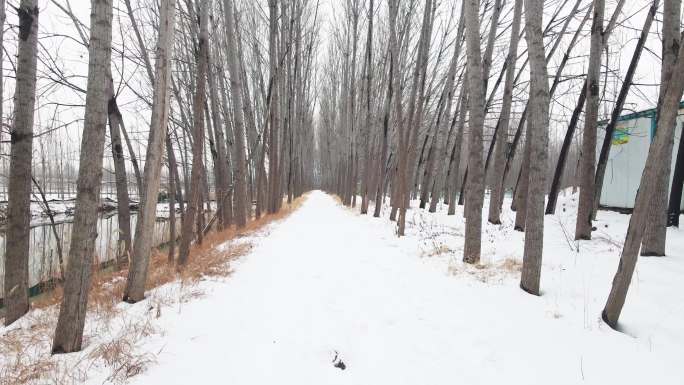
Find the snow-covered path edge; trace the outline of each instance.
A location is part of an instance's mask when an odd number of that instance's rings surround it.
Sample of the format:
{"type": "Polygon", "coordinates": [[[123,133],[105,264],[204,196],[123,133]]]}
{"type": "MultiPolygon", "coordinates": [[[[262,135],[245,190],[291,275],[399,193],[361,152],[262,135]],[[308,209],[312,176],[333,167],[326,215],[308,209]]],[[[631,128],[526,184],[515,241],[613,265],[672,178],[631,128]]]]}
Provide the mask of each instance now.
{"type": "MultiPolygon", "coordinates": [[[[684,374],[680,361],[684,348],[682,325],[682,284],[666,287],[670,295],[660,298],[654,295],[665,291],[662,286],[650,285],[654,274],[659,274],[669,286],[673,280],[662,272],[682,272],[681,258],[645,263],[625,313],[627,333],[618,333],[603,325],[598,317],[616,262],[616,246],[599,240],[572,252],[558,233],[560,226],[547,225],[550,236],[559,238],[546,244],[542,297],[527,296],[517,288],[517,270],[498,267],[501,261],[517,259],[521,235],[508,230],[509,211],[502,227],[485,226],[484,268],[467,268],[458,262],[460,217],[411,211],[408,237],[396,239],[393,224],[384,218],[363,217],[339,205],[333,198],[321,192],[312,192],[302,207],[270,230],[268,237],[262,237],[252,252],[235,264],[235,272],[227,280],[200,283],[204,296],[162,313],[156,322],[165,333],[145,339],[144,348],[156,353],[156,363],[131,380],[136,384],[424,384],[487,384],[494,383],[533,384],[617,383],[628,384],[681,384],[684,374]],[[344,361],[346,369],[341,371],[332,362],[336,355],[344,361]]],[[[618,235],[625,220],[612,213],[605,220],[618,235]]],[[[546,218],[561,222],[571,217],[546,218]]],[[[93,377],[89,383],[102,383],[101,379],[93,377]]]]}

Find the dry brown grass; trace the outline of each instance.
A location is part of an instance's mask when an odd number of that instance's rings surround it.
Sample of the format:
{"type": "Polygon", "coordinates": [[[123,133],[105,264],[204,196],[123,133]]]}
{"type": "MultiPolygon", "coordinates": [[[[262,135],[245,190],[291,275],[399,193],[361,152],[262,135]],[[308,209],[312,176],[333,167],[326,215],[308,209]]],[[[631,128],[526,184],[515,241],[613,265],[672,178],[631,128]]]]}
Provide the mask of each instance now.
{"type": "Polygon", "coordinates": [[[161,316],[164,307],[201,297],[205,294],[196,284],[207,277],[228,277],[231,272],[230,262],[248,253],[253,246],[249,241],[218,248],[222,244],[257,233],[273,222],[285,218],[301,206],[307,197],[303,196],[289,204],[284,203],[279,213],[266,215],[250,222],[240,230],[232,227],[219,232],[213,232],[204,237],[202,244],[192,245],[187,265],[180,269],[168,262],[166,252],[154,250],[151,257],[147,283],[147,291],[174,282],[181,282],[179,292],[160,290],[154,292],[149,298],[149,306],[145,314],[136,316],[122,314],[125,307],[120,306],[127,275],[127,269],[94,271],[88,304],[88,322],[83,344],[85,352],[51,357],[50,350],[59,307],[63,288],[59,287],[32,300],[32,311],[21,320],[21,326],[0,334],[0,385],[31,384],[76,384],[86,380],[91,369],[96,368],[107,373],[106,383],[122,384],[132,377],[142,372],[155,361],[155,354],[142,350],[140,344],[146,336],[163,333],[155,327],[153,321],[161,316]]]}
{"type": "Polygon", "coordinates": [[[481,282],[486,283],[501,283],[504,279],[513,277],[520,274],[522,267],[522,263],[514,258],[507,258],[502,261],[495,263],[479,263],[475,265],[471,265],[454,261],[453,260],[449,267],[449,273],[453,275],[467,274],[481,282]]]}

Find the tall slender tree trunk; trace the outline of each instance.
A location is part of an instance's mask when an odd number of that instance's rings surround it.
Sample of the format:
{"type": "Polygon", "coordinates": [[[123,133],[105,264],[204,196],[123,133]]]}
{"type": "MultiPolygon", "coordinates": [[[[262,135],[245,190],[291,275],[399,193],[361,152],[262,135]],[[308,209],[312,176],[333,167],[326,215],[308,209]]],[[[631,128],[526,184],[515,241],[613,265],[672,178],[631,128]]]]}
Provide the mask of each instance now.
{"type": "Polygon", "coordinates": [[[530,58],[530,101],[531,117],[528,123],[528,131],[530,151],[529,176],[527,195],[527,206],[525,239],[522,271],[520,287],[531,294],[539,295],[544,233],[544,209],[546,186],[549,112],[549,89],[547,77],[547,70],[542,33],[543,0],[525,0],[526,39],[530,58]]]}
{"type": "Polygon", "coordinates": [[[215,197],[217,207],[218,227],[220,229],[230,225],[230,216],[228,215],[231,211],[230,202],[227,198],[230,182],[226,149],[226,144],[222,124],[229,124],[221,121],[220,104],[218,97],[217,86],[217,82],[215,74],[216,69],[213,64],[214,57],[211,53],[211,49],[206,49],[209,55],[208,62],[208,81],[209,95],[211,106],[211,116],[214,128],[212,141],[215,143],[215,152],[216,159],[214,159],[216,192],[215,197]]]}
{"type": "MultiPolygon", "coordinates": [[[[144,171],[144,185],[136,227],[132,255],[123,300],[130,303],[134,303],[143,299],[153,239],[153,228],[156,218],[156,208],[161,175],[161,166],[163,155],[164,142],[167,137],[167,129],[171,89],[170,85],[171,71],[170,64],[175,26],[175,0],[162,0],[160,6],[160,18],[159,35],[156,50],[155,76],[151,123],[147,147],[144,171]]],[[[201,120],[200,115],[195,114],[195,120],[201,120]]]]}
{"type": "MultiPolygon", "coordinates": [[[[554,214],[555,208],[560,187],[560,183],[565,167],[576,128],[580,119],[581,114],[586,101],[588,89],[588,79],[586,79],[580,92],[575,108],[572,113],[564,139],[562,143],[551,186],[549,193],[548,202],[546,210],[546,214],[554,214]]],[[[602,49],[609,38],[624,5],[626,0],[618,0],[612,16],[602,35],[602,49]]],[[[582,161],[580,157],[577,162],[581,167],[582,161]]],[[[555,87],[556,80],[552,89],[552,94],[555,87]]],[[[593,4],[591,9],[593,12],[593,4]]]]}
{"type": "Polygon", "coordinates": [[[413,165],[417,156],[417,150],[418,132],[421,127],[425,88],[425,80],[430,43],[433,9],[433,0],[425,0],[424,10],[418,49],[418,55],[412,76],[412,85],[408,108],[407,122],[400,122],[402,128],[399,133],[400,137],[398,172],[398,195],[399,213],[397,234],[402,237],[405,232],[406,215],[410,200],[411,177],[413,173],[413,165]]]}
{"type": "Polygon", "coordinates": [[[516,215],[514,229],[521,232],[525,231],[527,208],[527,196],[530,179],[529,176],[531,157],[531,136],[528,131],[525,137],[525,141],[523,151],[523,159],[516,184],[514,188],[514,197],[511,206],[511,210],[515,211],[516,215]]]}
{"type": "Polygon", "coordinates": [[[611,118],[609,123],[606,127],[597,165],[595,179],[595,188],[591,219],[595,221],[600,201],[603,182],[615,128],[618,122],[626,100],[645,44],[649,34],[650,29],[659,5],[659,0],[654,0],[646,18],[638,41],[636,46],[621,88],[611,114],[611,118]]]}
{"type": "MultiPolygon", "coordinates": [[[[449,198],[448,215],[454,215],[456,206],[458,202],[457,195],[458,187],[458,181],[460,181],[460,165],[463,137],[466,115],[468,111],[468,77],[466,72],[465,80],[461,92],[459,99],[459,106],[457,129],[456,134],[449,158],[449,166],[447,174],[447,183],[449,186],[449,198]]],[[[457,118],[455,114],[454,120],[457,118]]]]}
{"type": "Polygon", "coordinates": [[[233,162],[235,166],[234,182],[235,184],[234,199],[235,203],[233,212],[236,224],[238,228],[244,227],[246,223],[246,181],[245,132],[244,126],[242,98],[242,83],[238,63],[236,43],[236,36],[234,26],[234,15],[233,11],[232,0],[224,0],[225,25],[227,49],[226,57],[230,74],[231,96],[233,110],[233,114],[235,143],[235,152],[233,162]]]}
{"type": "Polygon", "coordinates": [[[662,171],[661,167],[667,157],[672,155],[666,153],[671,150],[668,141],[669,131],[674,128],[684,87],[684,49],[681,45],[664,95],[659,102],[659,117],[654,141],[650,145],[645,167],[642,173],[634,208],[629,224],[620,260],[605,307],[602,313],[603,320],[610,326],[615,329],[622,310],[635,268],[650,210],[650,201],[655,198],[658,188],[657,183],[659,175],[662,171]]]}
{"type": "MultiPolygon", "coordinates": [[[[395,59],[395,67],[390,80],[393,84],[392,87],[395,93],[393,100],[394,116],[395,123],[398,128],[397,133],[399,140],[399,144],[397,152],[400,157],[404,147],[403,138],[403,114],[401,80],[401,68],[399,56],[400,54],[400,47],[397,28],[397,21],[399,9],[399,0],[389,0],[390,32],[390,48],[392,57],[395,59]]],[[[390,215],[390,220],[394,221],[399,207],[398,188],[398,184],[399,174],[396,167],[395,169],[391,184],[391,201],[392,209],[390,215]]]]}
{"type": "MultiPolygon", "coordinates": [[[[11,142],[8,195],[6,240],[5,245],[4,285],[5,325],[10,325],[29,311],[28,291],[29,283],[30,208],[34,113],[35,105],[38,21],[39,12],[36,0],[22,0],[17,10],[19,18],[19,35],[14,103],[15,116],[10,135],[11,142]]],[[[0,29],[4,29],[4,0],[0,16],[0,29]]],[[[4,120],[0,109],[0,124],[4,120]]]]}
{"type": "Polygon", "coordinates": [[[447,136],[445,144],[445,137],[448,130],[450,137],[453,126],[449,124],[451,112],[451,107],[453,98],[458,59],[460,57],[465,26],[464,14],[462,13],[459,21],[459,25],[453,54],[448,72],[446,81],[438,108],[435,137],[433,139],[433,143],[434,153],[432,157],[432,161],[426,166],[427,172],[425,184],[422,188],[426,193],[424,199],[427,199],[427,192],[429,188],[431,199],[429,207],[429,212],[436,212],[437,204],[443,189],[445,169],[448,165],[448,161],[443,163],[436,158],[440,156],[447,160],[449,155],[445,148],[450,140],[447,136]]]}
{"type": "Polygon", "coordinates": [[[269,152],[268,193],[268,213],[275,213],[279,206],[277,201],[282,198],[279,195],[278,158],[278,136],[280,128],[279,113],[279,106],[280,100],[278,86],[278,56],[277,47],[278,13],[278,0],[269,0],[269,70],[272,87],[272,96],[267,107],[269,111],[269,144],[268,148],[269,152]]]}
{"type": "Polygon", "coordinates": [[[112,154],[115,172],[115,178],[117,201],[117,208],[118,240],[116,250],[117,265],[120,269],[126,262],[127,264],[131,249],[131,233],[130,210],[127,177],[124,157],[119,128],[122,118],[117,104],[111,72],[111,67],[108,67],[107,81],[108,117],[109,122],[112,154]]]}
{"type": "MultiPolygon", "coordinates": [[[[387,162],[389,142],[389,132],[391,109],[394,91],[395,67],[398,59],[395,55],[395,51],[391,49],[388,54],[390,60],[386,94],[385,99],[383,119],[383,126],[380,154],[380,158],[377,167],[377,188],[375,198],[374,217],[380,217],[386,185],[387,172],[387,162]]],[[[396,30],[396,17],[390,21],[395,24],[390,26],[391,32],[396,30]]],[[[390,43],[390,48],[392,47],[392,43],[390,43]]]]}
{"type": "Polygon", "coordinates": [[[466,222],[464,252],[463,257],[464,262],[473,264],[479,262],[481,250],[482,209],[484,189],[484,173],[482,155],[483,148],[484,100],[485,95],[480,44],[479,0],[465,0],[467,57],[467,64],[468,68],[467,79],[470,97],[468,102],[469,120],[468,167],[470,175],[470,180],[467,187],[467,203],[465,209],[466,222]]]}
{"type": "Polygon", "coordinates": [[[198,215],[202,215],[201,196],[203,168],[204,144],[205,137],[202,113],[206,91],[207,56],[206,51],[209,47],[208,34],[208,2],[201,2],[199,21],[200,27],[198,39],[199,43],[196,72],[196,87],[193,105],[193,114],[195,118],[193,122],[193,137],[191,181],[185,220],[183,222],[177,264],[182,267],[188,260],[190,245],[193,239],[193,228],[198,215]]]}
{"type": "Polygon", "coordinates": [[[593,206],[595,174],[598,115],[600,96],[600,72],[602,48],[605,0],[593,0],[593,15],[589,61],[587,71],[587,92],[585,112],[585,122],[582,139],[582,153],[580,175],[580,193],[576,224],[575,239],[591,239],[592,226],[591,215],[593,206]]]}
{"type": "Polygon", "coordinates": [[[501,206],[505,190],[504,172],[508,145],[508,135],[512,103],[513,91],[517,57],[523,0],[515,0],[510,42],[508,54],[506,61],[506,77],[501,111],[496,134],[494,169],[494,185],[491,192],[488,216],[488,222],[495,224],[500,224],[501,206]]]}
{"type": "Polygon", "coordinates": [[[366,45],[365,70],[365,94],[366,98],[365,103],[365,126],[364,131],[366,135],[366,139],[363,144],[365,149],[364,159],[365,163],[362,169],[362,185],[361,192],[362,196],[361,213],[364,214],[368,213],[369,187],[371,180],[371,155],[372,147],[370,143],[371,133],[373,126],[372,122],[371,103],[372,71],[373,29],[374,0],[370,0],[368,12],[368,28],[366,45]]]}
{"type": "Polygon", "coordinates": [[[91,0],[89,62],[84,126],[81,145],[75,209],[66,275],[59,315],[52,347],[52,353],[67,353],[77,351],[81,349],[94,255],[95,241],[97,234],[97,214],[100,198],[100,192],[107,117],[107,74],[111,61],[112,17],[112,0],[91,0]]]}
{"type": "MultiPolygon", "coordinates": [[[[656,192],[654,198],[649,202],[650,208],[641,251],[642,256],[665,256],[666,241],[667,207],[671,169],[672,151],[674,140],[674,124],[670,127],[665,128],[666,149],[656,184],[656,192]]],[[[663,14],[662,70],[661,75],[660,100],[664,97],[666,87],[673,75],[673,68],[676,62],[680,44],[680,28],[681,0],[665,0],[663,14]]]]}
{"type": "Polygon", "coordinates": [[[681,135],[679,141],[678,150],[673,177],[669,201],[668,210],[667,226],[674,226],[679,227],[679,220],[681,208],[682,193],[684,189],[684,135],[681,135]]]}
{"type": "Polygon", "coordinates": [[[176,233],[176,202],[178,198],[177,189],[177,176],[175,155],[170,136],[167,131],[165,143],[166,147],[168,167],[169,215],[169,230],[168,253],[168,261],[171,265],[175,260],[177,231],[176,233]]]}

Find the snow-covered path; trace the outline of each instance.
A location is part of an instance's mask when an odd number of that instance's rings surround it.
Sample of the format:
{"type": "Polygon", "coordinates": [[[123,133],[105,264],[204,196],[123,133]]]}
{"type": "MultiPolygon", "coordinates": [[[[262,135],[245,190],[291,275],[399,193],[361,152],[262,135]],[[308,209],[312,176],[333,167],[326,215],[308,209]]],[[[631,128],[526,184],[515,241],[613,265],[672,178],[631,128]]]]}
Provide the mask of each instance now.
{"type": "Polygon", "coordinates": [[[578,326],[573,317],[566,319],[548,310],[552,297],[532,297],[520,291],[514,284],[516,277],[501,276],[499,284],[484,283],[468,275],[451,276],[443,265],[417,255],[416,240],[409,237],[397,240],[387,219],[361,218],[322,192],[312,192],[303,206],[261,239],[254,251],[240,261],[227,281],[212,285],[207,297],[184,304],[176,314],[165,313],[160,321],[166,334],[157,341],[160,347],[157,363],[131,381],[135,384],[300,384],[572,384],[577,383],[608,384],[681,383],[681,369],[676,369],[681,356],[671,358],[672,351],[658,352],[625,334],[615,332],[600,324],[597,313],[584,315],[588,327],[578,326]],[[336,351],[347,367],[343,371],[332,364],[336,351]]]}

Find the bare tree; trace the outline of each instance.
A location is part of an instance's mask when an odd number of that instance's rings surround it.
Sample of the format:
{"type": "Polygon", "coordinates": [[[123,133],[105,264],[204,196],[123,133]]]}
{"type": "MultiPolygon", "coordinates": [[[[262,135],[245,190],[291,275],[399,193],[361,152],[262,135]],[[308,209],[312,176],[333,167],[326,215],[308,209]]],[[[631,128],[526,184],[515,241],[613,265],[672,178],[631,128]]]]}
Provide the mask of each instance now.
{"type": "Polygon", "coordinates": [[[587,69],[587,92],[585,114],[585,123],[582,140],[582,153],[580,169],[580,195],[577,216],[575,235],[575,239],[591,239],[592,226],[591,219],[591,214],[593,206],[595,167],[599,101],[600,97],[600,86],[599,82],[602,50],[604,7],[605,9],[605,0],[593,0],[593,15],[589,61],[587,69]]]}
{"type": "Polygon", "coordinates": [[[268,193],[268,213],[274,213],[278,210],[280,197],[279,192],[278,161],[278,136],[280,128],[279,111],[278,107],[280,102],[278,86],[275,86],[279,78],[278,67],[277,39],[278,17],[278,0],[269,0],[269,71],[271,80],[269,86],[269,90],[272,94],[267,107],[269,114],[269,144],[268,148],[269,152],[268,193]]]}
{"type": "MultiPolygon", "coordinates": [[[[595,184],[595,191],[593,200],[592,219],[595,220],[600,203],[603,182],[614,132],[623,110],[624,105],[631,87],[636,70],[653,21],[657,12],[659,4],[659,0],[654,0],[652,6],[650,7],[639,38],[636,45],[626,74],[615,104],[613,108],[609,122],[605,129],[605,133],[600,152],[598,162],[596,167],[595,184]]],[[[676,209],[679,211],[679,202],[676,209]]]]}
{"type": "MultiPolygon", "coordinates": [[[[674,141],[674,130],[675,122],[672,126],[665,128],[667,150],[666,150],[661,164],[662,168],[656,183],[656,194],[650,202],[649,216],[646,227],[641,252],[641,256],[664,256],[666,243],[667,208],[671,167],[672,150],[674,141]]],[[[663,21],[662,64],[660,94],[659,99],[663,99],[667,88],[663,86],[669,84],[677,58],[680,44],[680,26],[681,0],[664,0],[663,21]]]]}
{"type": "MultiPolygon", "coordinates": [[[[144,172],[144,183],[140,206],[126,288],[125,288],[123,300],[127,302],[134,303],[143,299],[151,249],[153,232],[151,227],[155,224],[157,203],[161,174],[161,165],[167,132],[170,92],[170,61],[172,54],[172,45],[175,27],[175,0],[163,0],[160,4],[160,16],[159,35],[156,50],[156,56],[152,112],[144,172]]],[[[196,119],[200,119],[196,114],[196,119]]]]}
{"type": "Polygon", "coordinates": [[[207,51],[209,47],[208,34],[209,1],[200,2],[198,47],[196,73],[196,86],[193,104],[193,113],[194,117],[193,124],[192,169],[191,173],[190,188],[188,195],[188,203],[184,220],[182,224],[181,239],[177,264],[182,267],[188,260],[190,245],[194,237],[193,228],[198,215],[202,215],[202,207],[200,203],[201,195],[201,180],[203,172],[203,161],[205,134],[203,111],[206,94],[207,57],[207,51]]]}
{"type": "Polygon", "coordinates": [[[684,89],[684,46],[680,46],[665,93],[659,102],[659,110],[657,128],[654,140],[650,146],[645,166],[641,178],[632,215],[629,224],[617,271],[614,277],[610,293],[602,313],[603,320],[612,328],[616,328],[626,297],[635,268],[650,210],[650,201],[654,199],[659,187],[657,183],[663,162],[672,155],[665,152],[671,151],[668,131],[674,128],[679,109],[679,105],[684,89]]]}
{"type": "Polygon", "coordinates": [[[65,353],[77,351],[81,349],[94,255],[94,245],[97,234],[96,230],[97,212],[98,208],[107,118],[107,100],[106,96],[107,72],[110,65],[112,30],[112,0],[91,0],[91,9],[88,76],[84,127],[82,139],[74,219],[62,301],[52,347],[52,353],[65,353]]]}
{"type": "Polygon", "coordinates": [[[128,186],[124,156],[119,127],[122,116],[119,110],[114,90],[114,86],[111,72],[111,68],[108,68],[107,79],[108,116],[111,142],[111,148],[115,172],[115,178],[117,202],[117,208],[118,242],[116,250],[117,263],[117,267],[120,268],[127,262],[130,254],[132,241],[130,215],[130,208],[128,190],[128,186]]]}
{"type": "MultiPolygon", "coordinates": [[[[19,35],[14,104],[15,118],[10,132],[11,142],[7,216],[8,216],[5,247],[4,285],[5,325],[11,324],[25,314],[29,310],[28,290],[29,280],[30,208],[34,113],[35,105],[38,21],[39,12],[36,0],[22,0],[17,11],[19,18],[19,35]]],[[[0,13],[0,29],[4,28],[4,1],[0,13]]],[[[0,109],[0,122],[4,120],[0,109]]]]}
{"type": "Polygon", "coordinates": [[[235,145],[235,153],[233,159],[235,167],[234,217],[238,228],[245,226],[247,218],[246,201],[247,197],[246,193],[245,174],[246,169],[245,144],[245,131],[244,126],[242,96],[242,82],[238,62],[234,22],[233,6],[231,0],[224,0],[224,8],[225,18],[224,23],[226,35],[226,44],[227,48],[226,57],[230,74],[230,88],[233,110],[233,114],[235,145]]]}
{"type": "Polygon", "coordinates": [[[484,196],[484,173],[482,155],[483,147],[484,103],[485,94],[480,43],[479,0],[465,0],[467,63],[467,82],[470,96],[468,101],[469,121],[468,165],[470,177],[466,192],[467,203],[465,209],[466,225],[464,251],[463,262],[474,264],[479,262],[481,249],[482,208],[484,196]]]}
{"type": "Polygon", "coordinates": [[[366,214],[368,210],[368,200],[369,187],[371,176],[371,153],[372,147],[369,142],[370,140],[372,127],[371,98],[372,74],[373,28],[374,1],[370,0],[368,11],[368,26],[366,46],[365,67],[365,131],[367,136],[365,141],[362,145],[365,147],[364,156],[365,164],[363,168],[362,185],[361,193],[362,197],[361,213],[366,214]]]}
{"type": "Polygon", "coordinates": [[[417,155],[417,141],[418,131],[421,124],[425,99],[426,76],[433,18],[433,0],[425,0],[420,38],[418,44],[418,54],[412,76],[412,87],[408,102],[406,122],[398,121],[400,125],[399,137],[398,194],[399,213],[397,234],[402,237],[405,231],[406,213],[410,200],[410,180],[412,175],[413,165],[417,155]]]}
{"type": "Polygon", "coordinates": [[[543,0],[525,0],[526,11],[525,15],[526,31],[525,35],[529,52],[530,66],[530,117],[527,130],[529,138],[528,144],[530,148],[529,181],[527,194],[524,253],[520,287],[531,294],[539,295],[540,278],[543,249],[544,227],[544,211],[547,163],[549,110],[549,87],[547,77],[547,71],[542,32],[543,0]]]}
{"type": "Polygon", "coordinates": [[[514,11],[509,49],[505,64],[506,68],[506,77],[503,96],[501,112],[496,133],[494,179],[494,185],[492,189],[489,208],[488,219],[490,223],[496,224],[500,224],[501,206],[505,189],[504,174],[508,141],[508,135],[513,95],[518,46],[520,34],[520,28],[523,0],[515,0],[514,11]]]}

